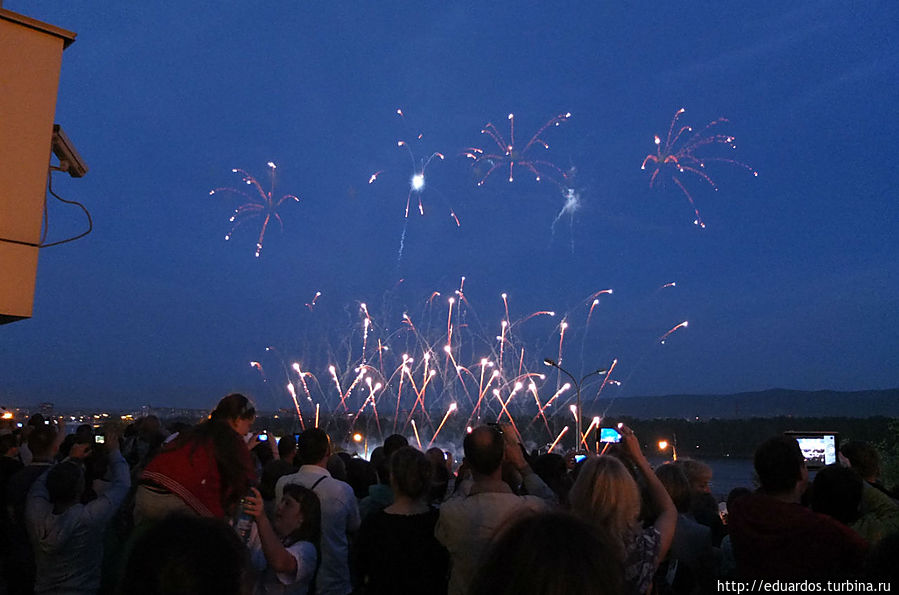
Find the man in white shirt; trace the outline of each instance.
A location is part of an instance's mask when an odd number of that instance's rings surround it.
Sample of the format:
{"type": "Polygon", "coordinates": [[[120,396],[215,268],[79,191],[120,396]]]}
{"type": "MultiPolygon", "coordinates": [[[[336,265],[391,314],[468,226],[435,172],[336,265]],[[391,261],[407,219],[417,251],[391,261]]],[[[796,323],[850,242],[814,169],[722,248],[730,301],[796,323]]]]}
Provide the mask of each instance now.
{"type": "Polygon", "coordinates": [[[476,570],[497,534],[510,522],[524,514],[546,510],[555,500],[555,493],[530,469],[511,427],[480,426],[465,437],[464,444],[465,460],[471,468],[473,481],[467,495],[450,498],[441,505],[439,519],[435,529],[435,536],[449,551],[452,565],[448,591],[449,595],[462,595],[466,592],[476,570]],[[523,486],[528,495],[518,496],[502,479],[502,463],[505,461],[513,465],[523,477],[523,486]]]}
{"type": "Polygon", "coordinates": [[[356,500],[352,488],[346,483],[333,478],[326,467],[331,450],[329,437],[322,429],[313,428],[305,431],[298,437],[297,456],[302,465],[297,473],[283,476],[278,480],[275,490],[276,502],[281,500],[285,484],[298,484],[311,489],[319,497],[322,515],[321,565],[315,580],[317,595],[346,595],[352,591],[348,559],[348,542],[347,535],[358,530],[360,519],[356,500]]]}

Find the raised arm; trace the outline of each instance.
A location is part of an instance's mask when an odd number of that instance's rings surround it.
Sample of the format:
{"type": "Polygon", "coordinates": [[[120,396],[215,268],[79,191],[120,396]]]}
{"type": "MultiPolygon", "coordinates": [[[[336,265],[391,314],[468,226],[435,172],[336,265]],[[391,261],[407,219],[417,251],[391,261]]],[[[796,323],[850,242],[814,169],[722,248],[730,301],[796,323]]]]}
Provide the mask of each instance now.
{"type": "Polygon", "coordinates": [[[638,440],[633,431],[628,427],[622,425],[620,429],[626,450],[644,477],[649,496],[655,507],[659,512],[654,525],[661,535],[659,558],[656,563],[657,565],[666,555],[672,543],[677,522],[678,514],[675,506],[664,486],[654,473],[652,468],[642,451],[638,440]]]}
{"type": "Polygon", "coordinates": [[[278,573],[295,575],[297,570],[297,560],[283,545],[274,530],[265,512],[262,496],[256,488],[251,488],[251,495],[247,496],[244,506],[246,512],[252,516],[255,520],[262,549],[269,567],[278,573]]]}
{"type": "Polygon", "coordinates": [[[513,464],[522,476],[524,487],[528,495],[535,496],[543,500],[548,504],[553,504],[557,503],[556,495],[532,469],[524,456],[523,448],[519,437],[511,425],[502,426],[505,445],[504,459],[513,464]]]}
{"type": "Polygon", "coordinates": [[[110,479],[110,485],[98,498],[85,505],[85,514],[100,521],[109,519],[114,515],[125,499],[131,486],[130,469],[120,450],[121,426],[108,424],[104,427],[105,443],[108,451],[109,467],[107,474],[110,479]]]}

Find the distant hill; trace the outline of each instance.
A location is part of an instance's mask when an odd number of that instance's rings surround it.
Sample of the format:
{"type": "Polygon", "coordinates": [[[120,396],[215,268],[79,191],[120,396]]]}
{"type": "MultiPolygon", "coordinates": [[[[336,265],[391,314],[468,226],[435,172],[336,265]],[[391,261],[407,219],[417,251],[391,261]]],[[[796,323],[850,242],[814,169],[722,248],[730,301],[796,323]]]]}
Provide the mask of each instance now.
{"type": "MultiPolygon", "coordinates": [[[[899,417],[899,389],[855,391],[850,392],[828,391],[802,391],[775,388],[766,391],[741,393],[726,395],[672,395],[657,397],[640,397],[618,398],[606,405],[605,415],[632,417],[642,419],[666,418],[705,419],[714,418],[725,419],[790,416],[797,417],[854,417],[863,418],[876,416],[899,417]]],[[[585,414],[592,414],[593,407],[585,406],[585,414]]]]}

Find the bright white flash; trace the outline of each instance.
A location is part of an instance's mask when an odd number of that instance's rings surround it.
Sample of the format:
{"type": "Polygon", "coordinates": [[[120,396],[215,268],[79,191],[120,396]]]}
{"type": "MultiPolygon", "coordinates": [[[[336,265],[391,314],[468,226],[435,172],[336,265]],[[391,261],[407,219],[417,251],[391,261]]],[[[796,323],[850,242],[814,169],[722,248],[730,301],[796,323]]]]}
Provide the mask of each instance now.
{"type": "Polygon", "coordinates": [[[420,191],[424,186],[425,181],[423,173],[418,173],[412,176],[411,182],[411,186],[414,191],[420,191]]]}

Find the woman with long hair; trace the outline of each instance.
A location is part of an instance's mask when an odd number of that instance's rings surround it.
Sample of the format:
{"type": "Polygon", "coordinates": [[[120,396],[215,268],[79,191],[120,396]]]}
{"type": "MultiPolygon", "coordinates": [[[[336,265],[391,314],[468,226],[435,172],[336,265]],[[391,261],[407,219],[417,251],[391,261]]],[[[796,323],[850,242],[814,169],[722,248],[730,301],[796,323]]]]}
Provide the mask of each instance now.
{"type": "Polygon", "coordinates": [[[256,593],[270,595],[276,594],[303,595],[311,591],[317,569],[319,557],[318,553],[321,536],[321,508],[319,499],[312,490],[297,484],[286,484],[282,496],[277,505],[273,522],[268,519],[261,493],[253,487],[244,504],[244,511],[254,517],[256,530],[251,537],[250,542],[255,567],[264,569],[256,583],[256,593]]]}
{"type": "Polygon", "coordinates": [[[431,486],[432,466],[425,454],[410,446],[403,446],[394,452],[388,461],[390,482],[394,496],[393,504],[365,518],[356,539],[353,558],[358,592],[367,595],[390,595],[396,593],[426,593],[437,595],[446,592],[449,564],[448,552],[436,539],[434,532],[439,512],[428,504],[427,500],[431,486]]]}
{"type": "Polygon", "coordinates": [[[620,426],[625,453],[641,474],[653,509],[659,513],[653,522],[644,528],[640,523],[641,499],[640,487],[625,465],[617,457],[606,455],[592,457],[585,461],[569,495],[572,512],[582,518],[607,535],[610,543],[621,544],[616,553],[624,572],[625,593],[641,595],[647,592],[652,583],[652,577],[671,545],[677,521],[677,511],[665,488],[656,476],[640,448],[639,442],[630,427],[620,426]]]}
{"type": "Polygon", "coordinates": [[[255,445],[255,439],[245,440],[254,422],[256,414],[253,404],[245,395],[231,394],[222,399],[206,420],[183,433],[165,447],[143,470],[135,498],[135,522],[158,519],[174,511],[221,518],[232,515],[241,499],[247,494],[249,486],[256,481],[249,450],[255,445]]]}

